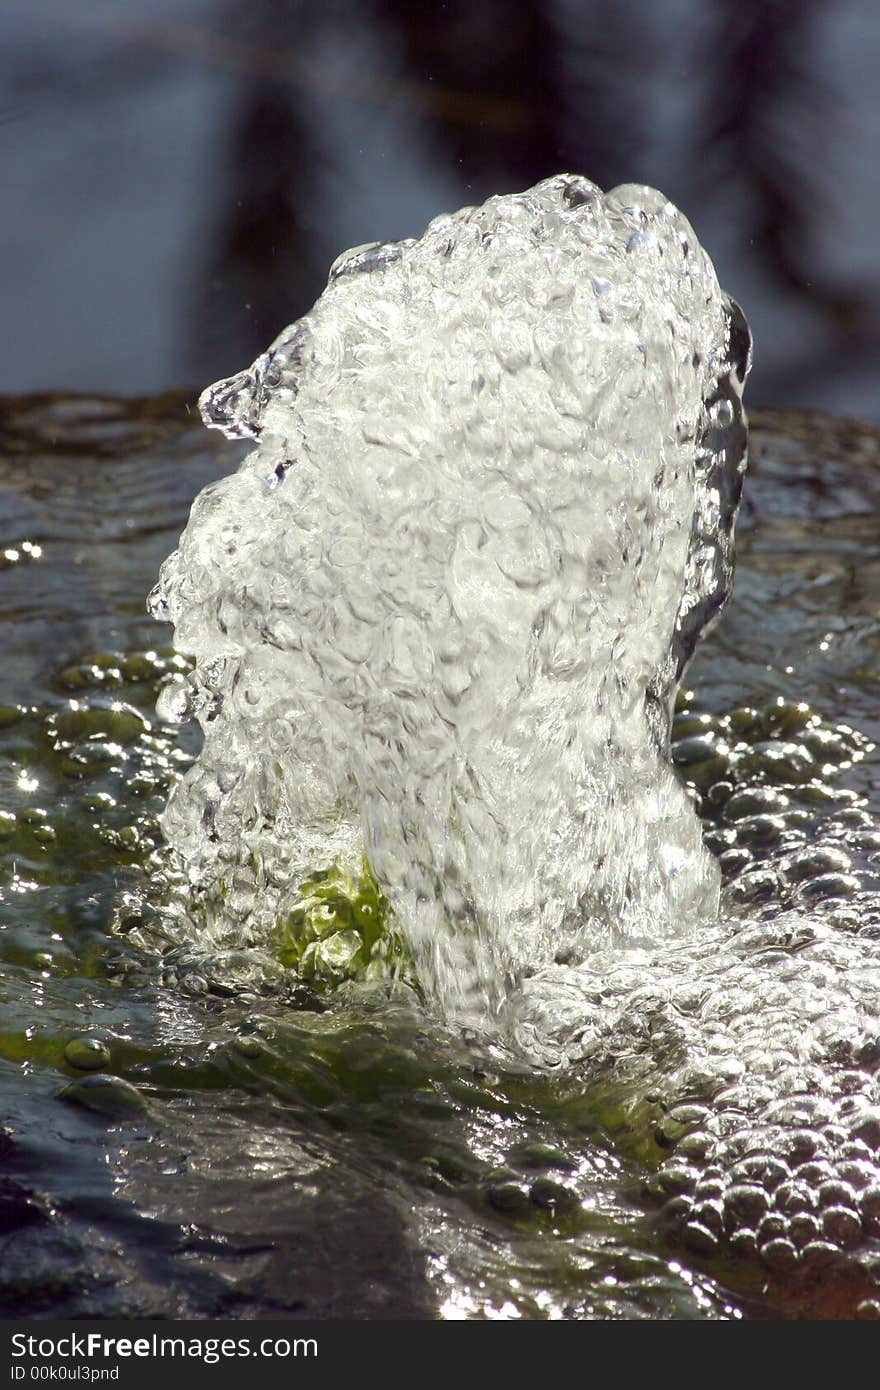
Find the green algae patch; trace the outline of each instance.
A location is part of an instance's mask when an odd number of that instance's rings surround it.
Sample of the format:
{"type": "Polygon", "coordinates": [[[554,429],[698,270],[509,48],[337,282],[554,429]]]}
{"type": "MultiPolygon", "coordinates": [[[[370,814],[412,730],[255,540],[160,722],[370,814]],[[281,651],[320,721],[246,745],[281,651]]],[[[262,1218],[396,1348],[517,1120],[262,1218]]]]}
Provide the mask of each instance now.
{"type": "Polygon", "coordinates": [[[333,987],[345,981],[401,978],[412,981],[414,974],[412,962],[404,943],[391,925],[391,909],[365,859],[357,875],[337,862],[304,878],[296,904],[271,937],[271,949],[278,960],[313,985],[333,987]]]}
{"type": "Polygon", "coordinates": [[[90,1036],[79,1036],[70,1040],[64,1050],[64,1060],[71,1066],[79,1070],[88,1071],[104,1070],[109,1066],[111,1059],[110,1050],[101,1039],[90,1036]]]}

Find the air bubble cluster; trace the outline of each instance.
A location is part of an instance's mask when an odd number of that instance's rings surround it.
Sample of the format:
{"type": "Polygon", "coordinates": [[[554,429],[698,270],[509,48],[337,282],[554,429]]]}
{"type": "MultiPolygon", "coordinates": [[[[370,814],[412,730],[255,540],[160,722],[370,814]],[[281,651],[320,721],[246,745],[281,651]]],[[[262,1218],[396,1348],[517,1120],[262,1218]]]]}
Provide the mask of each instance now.
{"type": "Polygon", "coordinates": [[[724,881],[721,920],[700,925],[686,941],[655,948],[597,952],[573,968],[561,963],[536,973],[509,999],[507,1025],[518,1049],[590,1084],[605,1077],[637,1132],[653,1131],[655,1171],[645,1187],[665,1236],[696,1259],[759,1262],[768,1276],[827,1312],[838,1291],[842,1307],[853,1304],[853,1280],[866,1309],[880,1275],[880,875],[875,823],[862,798],[841,783],[845,773],[873,747],[848,725],[829,726],[806,705],[778,700],[717,715],[697,710],[683,697],[673,723],[673,756],[702,812],[707,841],[718,854],[724,881]]]}

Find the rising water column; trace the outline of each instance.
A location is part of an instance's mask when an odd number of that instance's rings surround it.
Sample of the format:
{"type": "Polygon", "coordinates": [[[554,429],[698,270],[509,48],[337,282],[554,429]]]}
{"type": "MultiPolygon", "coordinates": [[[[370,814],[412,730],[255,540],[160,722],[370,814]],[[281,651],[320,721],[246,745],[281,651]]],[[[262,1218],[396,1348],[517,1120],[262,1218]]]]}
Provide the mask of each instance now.
{"type": "Polygon", "coordinates": [[[170,797],[163,828],[197,883],[219,885],[223,931],[258,941],[296,901],[303,874],[335,859],[355,866],[365,853],[413,953],[425,992],[449,1016],[472,1021],[492,1013],[521,978],[557,960],[575,963],[598,944],[637,942],[680,932],[717,912],[718,873],[668,755],[670,712],[677,682],[699,636],[726,600],[732,578],[732,534],[745,464],[746,433],[740,400],[750,352],[747,328],[683,215],[657,191],[636,185],[603,193],[583,178],[566,175],[433,221],[420,239],[360,248],[339,258],[313,311],[286,330],[251,368],[206,390],[200,402],[206,423],[256,445],[237,472],[204,490],[150,600],[153,614],[174,623],[177,648],[196,659],[189,682],[164,693],[162,714],[200,721],[204,749],[170,797]]]}

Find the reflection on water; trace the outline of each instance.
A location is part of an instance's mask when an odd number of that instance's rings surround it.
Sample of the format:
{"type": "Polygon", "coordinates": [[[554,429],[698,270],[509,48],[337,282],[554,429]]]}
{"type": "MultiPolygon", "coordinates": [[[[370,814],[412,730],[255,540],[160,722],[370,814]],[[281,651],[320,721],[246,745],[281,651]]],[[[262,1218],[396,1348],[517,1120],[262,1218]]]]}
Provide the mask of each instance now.
{"type": "Polygon", "coordinates": [[[260,0],[243,7],[216,0],[81,0],[7,0],[0,141],[13,212],[0,232],[5,320],[3,378],[8,388],[67,387],[139,391],[227,375],[309,306],[322,287],[323,269],[344,246],[418,233],[436,211],[524,187],[568,167],[604,185],[640,181],[661,187],[690,216],[725,285],[747,308],[759,349],[750,398],[755,404],[804,404],[875,417],[878,356],[877,182],[869,177],[880,121],[874,78],[880,46],[880,12],[871,0],[741,1],[733,8],[722,0],[525,0],[513,7],[500,0],[406,3],[395,0],[337,0],[319,7],[260,0]]]}

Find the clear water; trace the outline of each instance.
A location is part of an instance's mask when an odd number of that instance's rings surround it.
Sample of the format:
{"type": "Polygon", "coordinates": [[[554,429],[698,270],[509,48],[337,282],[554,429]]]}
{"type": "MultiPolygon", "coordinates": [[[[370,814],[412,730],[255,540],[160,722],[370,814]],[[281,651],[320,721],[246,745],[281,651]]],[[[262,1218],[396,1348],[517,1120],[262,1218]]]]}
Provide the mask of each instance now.
{"type": "MultiPolygon", "coordinates": [[[[162,824],[212,913],[176,912],[167,920],[207,942],[271,939],[279,921],[302,912],[317,869],[355,882],[359,863],[379,889],[427,1004],[445,1025],[470,1025],[481,1047],[522,1067],[543,1066],[577,1085],[599,1076],[660,1108],[671,1153],[652,1183],[667,1236],[707,1259],[745,1257],[810,1284],[858,1249],[880,1220],[877,1003],[875,833],[869,816],[825,784],[839,766],[853,768],[871,745],[851,728],[829,727],[802,702],[720,720],[679,720],[677,751],[719,822],[712,835],[745,912],[719,914],[719,869],[705,844],[695,807],[668,760],[676,683],[699,637],[728,597],[746,438],[740,399],[748,363],[748,332],[683,217],[656,191],[628,186],[604,196],[585,181],[565,176],[434,222],[419,241],[361,249],[341,258],[311,316],[286,331],[252,369],[206,391],[205,421],[258,444],[236,474],[204,491],[151,599],[196,667],[159,702],[163,714],[197,714],[205,745],[173,792],[162,824]],[[835,808],[818,829],[815,806],[835,808]]],[[[356,959],[363,935],[336,920],[321,949],[339,965],[356,959]]]]}
{"type": "Polygon", "coordinates": [[[563,176],[433,222],[420,240],[365,248],[338,259],[322,298],[249,370],[204,392],[205,422],[258,443],[237,473],[205,489],[151,599],[155,615],[174,621],[176,647],[196,660],[191,676],[162,696],[161,715],[198,718],[205,742],[196,764],[174,789],[162,826],[198,886],[217,903],[204,933],[259,941],[297,906],[305,877],[334,858],[352,874],[366,855],[427,996],[443,1019],[484,1027],[527,977],[563,958],[568,964],[602,945],[676,935],[717,914],[719,877],[691,803],[668,763],[669,726],[677,679],[704,625],[722,607],[732,579],[731,534],[745,466],[741,397],[749,335],[685,218],[656,190],[626,186],[605,195],[584,179],[563,176]]]}
{"type": "MultiPolygon", "coordinates": [[[[288,939],[238,951],[163,938],[162,896],[174,888],[154,857],[166,795],[197,749],[187,733],[155,722],[158,690],[181,671],[141,598],[177,537],[193,495],[228,471],[230,445],[207,434],[172,396],[147,402],[39,399],[3,403],[2,1086],[0,1300],[7,1315],[522,1316],[612,1318],[872,1315],[875,1301],[879,438],[870,428],[801,415],[761,415],[754,421],[733,599],[689,670],[672,729],[678,772],[700,798],[704,838],[720,863],[727,927],[608,960],[606,995],[586,1014],[583,985],[571,1000],[583,1020],[607,1019],[602,1037],[586,1029],[582,1059],[558,1066],[447,1031],[406,984],[291,970],[288,939]]],[[[367,892],[357,897],[324,879],[311,925],[363,931],[367,892]]]]}

